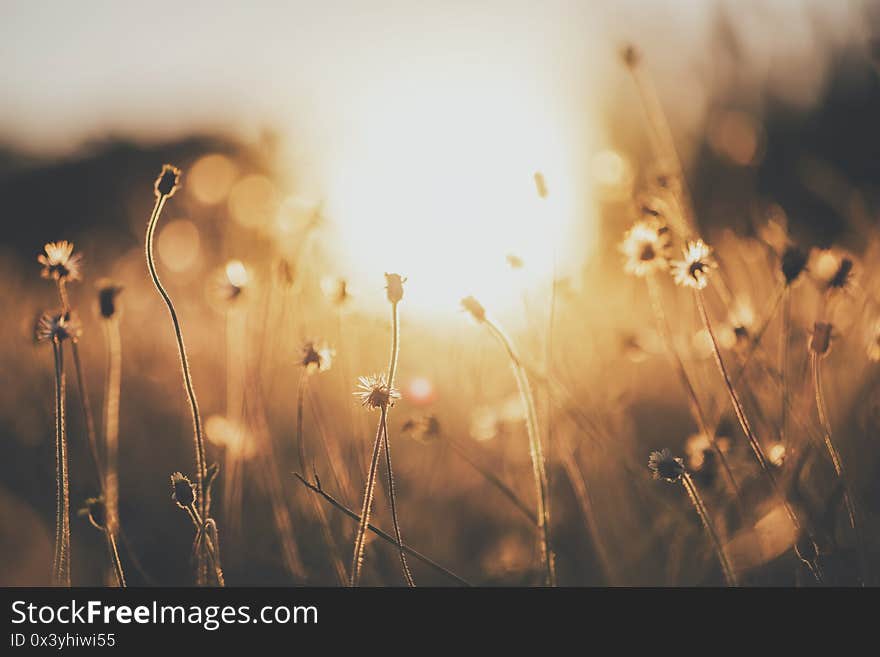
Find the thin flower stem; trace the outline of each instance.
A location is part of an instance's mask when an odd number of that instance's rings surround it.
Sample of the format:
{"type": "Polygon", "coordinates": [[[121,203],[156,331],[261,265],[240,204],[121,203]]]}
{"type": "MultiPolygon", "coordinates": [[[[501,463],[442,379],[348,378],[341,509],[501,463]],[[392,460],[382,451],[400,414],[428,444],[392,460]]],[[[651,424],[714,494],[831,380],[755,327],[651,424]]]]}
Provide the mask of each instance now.
{"type": "Polygon", "coordinates": [[[107,528],[104,532],[111,561],[118,586],[121,588],[126,588],[126,582],[123,567],[119,555],[115,535],[107,528]]]}
{"type": "MultiPolygon", "coordinates": [[[[402,546],[403,542],[400,527],[396,506],[396,498],[390,450],[390,442],[388,438],[387,414],[382,416],[383,426],[382,430],[389,491],[389,497],[391,509],[392,521],[396,539],[398,546],[402,546]]],[[[399,555],[405,579],[409,587],[414,587],[415,585],[413,578],[406,559],[406,553],[399,547],[399,555]]]]}
{"type": "MultiPolygon", "coordinates": [[[[408,554],[420,562],[464,586],[472,586],[468,582],[414,549],[406,545],[399,544],[394,537],[372,524],[367,523],[367,528],[378,537],[396,547],[401,548],[408,554]]],[[[362,517],[357,514],[330,495],[318,485],[311,484],[299,474],[294,473],[295,477],[305,486],[314,493],[321,496],[332,506],[350,518],[360,523],[362,517]]]]}
{"type": "MultiPolygon", "coordinates": [[[[716,335],[710,321],[701,290],[695,289],[694,295],[703,324],[711,340],[715,361],[723,380],[741,428],[748,441],[756,459],[771,483],[774,493],[779,497],[788,516],[798,535],[804,533],[810,542],[812,551],[817,556],[818,550],[815,541],[810,532],[803,527],[781,488],[775,475],[769,466],[763,450],[753,431],[740,401],[732,384],[721,354],[716,335]]],[[[798,553],[799,558],[807,565],[816,580],[821,583],[823,579],[822,571],[816,558],[805,558],[798,553]]]]}
{"type": "MultiPolygon", "coordinates": [[[[397,510],[390,446],[387,423],[387,408],[381,418],[388,484],[389,498],[393,525],[397,542],[399,546],[403,544],[397,510]]],[[[391,302],[392,340],[387,381],[389,392],[393,387],[399,355],[399,338],[400,334],[398,302],[391,302]]],[[[411,572],[407,563],[405,552],[399,548],[399,555],[404,576],[409,587],[414,587],[415,585],[411,572]]]]}
{"type": "Polygon", "coordinates": [[[53,585],[67,587],[71,586],[70,569],[69,487],[68,472],[68,462],[65,417],[65,397],[66,393],[63,351],[63,346],[59,339],[53,339],[53,346],[55,369],[55,422],[56,444],[56,539],[53,572],[53,585]]]}
{"type": "MultiPolygon", "coordinates": [[[[168,197],[164,194],[158,194],[154,208],[148,222],[145,244],[145,252],[149,273],[153,283],[166,305],[170,315],[175,333],[185,388],[189,403],[193,422],[196,480],[195,486],[198,509],[203,515],[207,508],[204,485],[207,475],[207,468],[204,441],[200,413],[192,382],[190,369],[180,323],[172,301],[160,280],[155,266],[154,253],[154,235],[161,212],[168,197]]],[[[197,580],[202,581],[204,569],[200,557],[197,567],[197,580]]]]}
{"type": "MultiPolygon", "coordinates": [[[[220,562],[219,554],[217,550],[219,543],[215,525],[211,519],[204,523],[195,503],[186,508],[196,529],[196,547],[204,543],[210,561],[215,573],[215,577],[219,586],[224,587],[225,581],[220,562]]],[[[199,555],[202,552],[198,550],[199,555]]]]}
{"type": "Polygon", "coordinates": [[[739,586],[735,573],[728,559],[725,551],[694,482],[689,473],[684,473],[681,480],[688,495],[697,511],[706,532],[709,536],[712,542],[723,571],[726,582],[730,586],[739,586]]]}
{"type": "Polygon", "coordinates": [[[731,470],[727,459],[716,438],[715,429],[710,427],[707,421],[695,389],[670,334],[668,319],[664,310],[657,283],[653,275],[648,275],[646,281],[658,331],[666,346],[666,350],[687,395],[692,414],[697,423],[697,427],[701,434],[707,438],[722,467],[726,479],[733,493],[740,517],[745,520],[747,516],[743,507],[741,492],[737,482],[731,470]]]}
{"type": "Polygon", "coordinates": [[[119,517],[118,508],[118,449],[119,427],[119,407],[121,380],[121,339],[117,317],[111,317],[106,320],[105,325],[107,344],[107,368],[105,380],[104,411],[104,432],[105,466],[104,492],[107,511],[107,528],[114,537],[118,530],[119,517]]]}
{"type": "Polygon", "coordinates": [[[382,439],[383,435],[384,419],[386,412],[386,407],[380,409],[382,418],[379,423],[373,446],[369,470],[362,503],[361,513],[355,539],[349,586],[354,587],[358,586],[363,563],[366,532],[371,513],[377,475],[380,454],[383,443],[382,439]]]}
{"type": "Polygon", "coordinates": [[[538,526],[542,561],[546,571],[545,585],[556,586],[555,557],[551,547],[550,530],[550,516],[548,486],[544,458],[540,438],[535,404],[526,372],[510,340],[497,324],[487,318],[484,321],[492,334],[499,340],[509,357],[526,416],[527,431],[529,436],[530,452],[536,489],[538,526]]]}

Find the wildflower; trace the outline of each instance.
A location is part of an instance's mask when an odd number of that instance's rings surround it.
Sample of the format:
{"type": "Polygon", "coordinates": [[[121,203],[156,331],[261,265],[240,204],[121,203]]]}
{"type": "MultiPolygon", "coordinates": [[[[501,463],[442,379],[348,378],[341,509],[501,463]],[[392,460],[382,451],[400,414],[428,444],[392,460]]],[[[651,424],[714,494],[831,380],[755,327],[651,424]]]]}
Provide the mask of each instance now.
{"type": "Polygon", "coordinates": [[[172,492],[172,500],[183,509],[188,509],[195,503],[196,495],[194,487],[191,481],[186,476],[179,472],[174,472],[170,477],[172,492]]]}
{"type": "Polygon", "coordinates": [[[473,296],[469,296],[461,300],[461,304],[465,310],[471,314],[477,322],[482,322],[486,320],[486,312],[484,307],[473,296]]]}
{"type": "Polygon", "coordinates": [[[80,515],[86,515],[90,523],[97,529],[103,531],[107,529],[107,511],[105,503],[102,497],[88,498],[85,502],[85,508],[80,511],[80,515]]]}
{"type": "Polygon", "coordinates": [[[73,254],[74,246],[72,242],[64,241],[45,243],[44,254],[40,254],[36,260],[44,266],[40,275],[44,278],[59,281],[72,281],[79,280],[81,276],[81,254],[73,254]]]}
{"type": "Polygon", "coordinates": [[[99,287],[98,296],[100,313],[103,317],[108,319],[114,317],[118,310],[116,299],[123,289],[122,286],[116,285],[108,281],[103,281],[99,287]]]}
{"type": "Polygon", "coordinates": [[[82,330],[81,324],[76,315],[70,312],[64,313],[54,313],[45,312],[39,317],[35,330],[35,338],[37,342],[46,342],[55,341],[60,342],[66,339],[70,339],[74,340],[80,337],[82,330]]]}
{"type": "Polygon", "coordinates": [[[404,293],[403,288],[403,284],[408,280],[404,277],[402,277],[398,274],[393,274],[385,273],[387,298],[393,304],[401,301],[404,293]]]}
{"type": "Polygon", "coordinates": [[[833,327],[830,323],[822,322],[816,322],[809,342],[809,350],[818,356],[823,356],[829,353],[833,327]]]}
{"type": "Polygon", "coordinates": [[[334,351],[325,344],[319,344],[312,341],[307,341],[302,349],[302,358],[300,362],[309,374],[324,372],[330,369],[334,355],[334,351]]]}
{"type": "Polygon", "coordinates": [[[707,286],[709,270],[718,267],[711,255],[712,249],[701,240],[689,242],[683,250],[684,260],[672,262],[673,274],[676,284],[699,290],[703,289],[707,286]]]}
{"type": "Polygon", "coordinates": [[[808,256],[804,251],[793,245],[789,245],[784,250],[781,257],[781,270],[785,279],[786,285],[791,285],[800,275],[805,270],[808,260],[808,256]]]}
{"type": "Polygon", "coordinates": [[[668,266],[668,252],[670,245],[668,228],[660,221],[654,218],[638,220],[626,233],[620,247],[621,252],[626,256],[625,271],[639,277],[643,277],[656,271],[664,269],[668,266]]]}
{"type": "Polygon", "coordinates": [[[174,195],[179,186],[181,171],[180,169],[169,164],[164,164],[160,174],[156,180],[154,186],[155,193],[157,197],[164,197],[169,198],[174,195]]]}
{"type": "Polygon", "coordinates": [[[359,397],[363,406],[373,408],[385,409],[394,404],[394,401],[400,398],[400,393],[394,388],[388,386],[384,375],[363,376],[359,377],[358,390],[353,393],[355,396],[359,397]]]}
{"type": "Polygon", "coordinates": [[[681,458],[673,457],[668,449],[665,448],[659,451],[652,451],[649,457],[648,466],[652,473],[654,479],[661,479],[673,483],[677,482],[681,479],[685,472],[684,464],[681,458]]]}

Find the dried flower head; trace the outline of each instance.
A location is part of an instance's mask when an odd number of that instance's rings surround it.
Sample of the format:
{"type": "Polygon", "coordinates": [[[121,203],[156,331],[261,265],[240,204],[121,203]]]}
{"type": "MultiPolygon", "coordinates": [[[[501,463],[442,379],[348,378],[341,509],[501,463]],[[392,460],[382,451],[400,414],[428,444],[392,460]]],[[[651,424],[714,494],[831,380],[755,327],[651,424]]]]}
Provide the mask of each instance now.
{"type": "Polygon", "coordinates": [[[64,241],[45,243],[44,254],[38,255],[38,262],[43,265],[41,277],[58,281],[72,281],[79,280],[81,276],[81,254],[73,254],[74,244],[68,241],[64,241]]]}
{"type": "Polygon", "coordinates": [[[830,349],[833,328],[830,323],[822,322],[815,322],[809,343],[809,350],[813,353],[819,356],[826,356],[830,349]]]}
{"type": "Polygon", "coordinates": [[[685,472],[685,467],[681,458],[673,457],[668,449],[665,448],[659,451],[652,451],[649,457],[648,466],[652,473],[654,479],[661,479],[673,483],[677,482],[681,479],[685,472]]]}
{"type": "Polygon", "coordinates": [[[98,292],[99,309],[102,317],[110,319],[118,313],[118,305],[116,301],[117,296],[122,292],[123,287],[115,284],[109,281],[100,281],[98,292]]]}
{"type": "Polygon", "coordinates": [[[689,242],[683,250],[684,259],[672,263],[673,276],[677,284],[699,290],[704,289],[708,283],[708,274],[710,270],[716,268],[717,265],[711,255],[712,249],[700,239],[694,242],[689,242]]]}
{"type": "Polygon", "coordinates": [[[402,433],[407,434],[420,442],[429,443],[438,439],[440,435],[440,423],[434,415],[427,415],[421,417],[408,419],[401,427],[402,433]]]}
{"type": "Polygon", "coordinates": [[[668,259],[670,244],[670,238],[668,229],[660,220],[652,218],[635,221],[631,228],[627,231],[619,248],[626,258],[624,266],[626,272],[639,277],[644,277],[656,271],[663,270],[668,267],[668,259]]]}
{"type": "Polygon", "coordinates": [[[361,400],[361,404],[366,407],[379,409],[383,409],[393,406],[395,400],[400,399],[400,393],[394,388],[388,386],[384,375],[363,376],[359,377],[358,382],[358,389],[353,394],[361,400]]]}
{"type": "Polygon", "coordinates": [[[847,257],[843,257],[840,261],[837,269],[834,274],[828,282],[828,290],[847,288],[852,279],[853,266],[854,266],[853,260],[847,257]]]}
{"type": "Polygon", "coordinates": [[[403,285],[408,279],[406,278],[394,273],[390,274],[385,272],[387,299],[393,304],[401,301],[404,293],[403,285]]]}
{"type": "Polygon", "coordinates": [[[102,497],[92,497],[85,500],[85,508],[80,511],[81,514],[87,516],[90,523],[98,530],[104,531],[107,526],[107,512],[105,503],[102,497]]]}
{"type": "Polygon", "coordinates": [[[780,266],[787,285],[791,285],[800,275],[805,270],[808,260],[808,254],[799,248],[793,245],[788,245],[782,253],[780,266]]]}
{"type": "Polygon", "coordinates": [[[82,327],[80,322],[75,314],[71,312],[64,313],[60,312],[56,313],[44,312],[38,319],[35,329],[35,338],[37,342],[50,342],[55,341],[60,342],[67,339],[77,340],[81,335],[82,331],[82,327]]]}
{"type": "Polygon", "coordinates": [[[179,472],[174,472],[170,478],[172,493],[172,500],[183,509],[188,509],[195,503],[196,497],[195,489],[189,478],[179,472]]]}
{"type": "Polygon", "coordinates": [[[165,196],[170,198],[175,193],[179,186],[180,182],[181,170],[173,165],[165,164],[155,182],[154,187],[155,193],[157,197],[165,196]]]}
{"type": "Polygon", "coordinates": [[[334,351],[325,344],[312,341],[307,341],[302,348],[302,358],[300,362],[309,374],[324,372],[331,368],[334,351]]]}
{"type": "Polygon", "coordinates": [[[464,309],[465,310],[470,313],[477,322],[482,322],[486,320],[486,313],[485,309],[475,297],[469,296],[461,300],[461,304],[464,309]]]}

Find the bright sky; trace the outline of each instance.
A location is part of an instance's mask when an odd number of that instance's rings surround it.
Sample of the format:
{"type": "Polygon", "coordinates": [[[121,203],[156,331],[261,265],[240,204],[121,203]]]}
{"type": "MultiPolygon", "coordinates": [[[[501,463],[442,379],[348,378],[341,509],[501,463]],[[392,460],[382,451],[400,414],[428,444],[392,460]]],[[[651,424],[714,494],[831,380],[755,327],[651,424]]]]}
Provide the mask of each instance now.
{"type": "MultiPolygon", "coordinates": [[[[699,89],[701,54],[708,50],[714,3],[709,0],[548,0],[360,0],[167,2],[0,0],[0,61],[4,61],[0,117],[0,139],[37,151],[58,152],[109,134],[150,138],[183,135],[191,128],[232,130],[251,137],[266,125],[280,129],[286,140],[287,154],[309,178],[301,183],[326,201],[328,214],[345,227],[350,252],[372,276],[391,267],[416,274],[426,266],[424,249],[410,246],[427,243],[447,258],[454,252],[461,271],[445,277],[412,276],[415,285],[431,280],[426,296],[449,292],[449,300],[476,290],[461,289],[475,280],[475,261],[497,261],[513,250],[548,273],[555,253],[565,249],[566,227],[593,210],[583,181],[589,153],[605,147],[597,114],[604,88],[624,79],[616,55],[620,42],[633,40],[645,50],[667,96],[680,99],[685,89],[699,89]],[[536,169],[545,172],[552,202],[538,203],[531,178],[536,169]],[[399,236],[401,247],[389,251],[376,243],[376,229],[399,236]],[[543,239],[534,240],[536,224],[543,239]]],[[[850,21],[848,4],[801,0],[735,1],[737,23],[743,26],[751,70],[771,80],[779,56],[811,63],[801,70],[822,71],[813,24],[797,10],[805,5],[819,8],[827,34],[845,35],[850,21]]],[[[684,106],[685,120],[696,121],[703,109],[697,92],[684,106]]],[[[809,96],[822,76],[811,73],[801,91],[787,74],[785,84],[809,96]]],[[[432,272],[444,265],[428,258],[432,272]]]]}

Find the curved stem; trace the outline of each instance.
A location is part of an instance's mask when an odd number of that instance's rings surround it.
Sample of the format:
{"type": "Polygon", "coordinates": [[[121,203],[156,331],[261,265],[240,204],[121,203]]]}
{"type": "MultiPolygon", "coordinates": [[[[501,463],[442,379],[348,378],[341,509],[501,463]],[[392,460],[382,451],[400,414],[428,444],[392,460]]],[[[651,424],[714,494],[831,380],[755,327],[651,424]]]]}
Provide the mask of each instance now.
{"type": "Polygon", "coordinates": [[[371,513],[380,454],[382,447],[383,428],[386,410],[383,406],[381,410],[381,417],[374,442],[368,475],[363,498],[360,517],[355,539],[349,586],[356,587],[359,583],[363,561],[366,533],[371,513]]]}
{"type": "MultiPolygon", "coordinates": [[[[391,459],[390,444],[387,425],[387,410],[381,416],[383,440],[386,459],[386,467],[388,478],[388,486],[393,525],[399,547],[403,545],[396,505],[396,497],[391,459]]],[[[387,379],[387,386],[391,391],[395,379],[399,354],[399,338],[400,334],[398,302],[391,302],[391,328],[392,338],[387,379]]],[[[415,585],[412,575],[406,560],[405,552],[400,547],[399,554],[404,576],[408,586],[414,587],[415,585]]]]}
{"type": "Polygon", "coordinates": [[[684,473],[682,480],[683,485],[696,509],[706,532],[709,536],[712,542],[723,571],[725,579],[730,587],[739,585],[733,569],[728,559],[723,546],[719,538],[696,486],[689,473],[684,473]]]}
{"type": "Polygon", "coordinates": [[[157,223],[167,197],[160,194],[157,199],[147,227],[145,251],[149,273],[153,283],[168,309],[172,322],[178,349],[178,353],[181,364],[184,384],[190,407],[193,422],[196,469],[196,484],[197,502],[200,512],[204,505],[203,487],[207,474],[205,451],[200,413],[192,382],[190,369],[180,323],[172,301],[160,280],[155,266],[154,253],[154,236],[157,223]]]}
{"type": "MultiPolygon", "coordinates": [[[[205,448],[200,413],[192,382],[191,374],[179,319],[171,299],[160,280],[155,266],[154,253],[154,235],[158,220],[168,196],[159,194],[148,223],[145,242],[145,252],[149,273],[153,283],[166,305],[173,325],[183,377],[184,385],[189,403],[193,423],[196,476],[195,486],[197,507],[203,516],[208,509],[204,486],[207,475],[205,448]]],[[[203,583],[205,570],[203,560],[200,555],[196,568],[198,582],[203,583]]]]}
{"type": "Polygon", "coordinates": [[[537,501],[537,514],[542,562],[546,571],[545,584],[552,587],[556,585],[555,557],[551,547],[550,532],[550,515],[547,476],[540,437],[534,400],[525,370],[510,340],[499,326],[487,318],[484,322],[491,332],[501,343],[508,355],[517,384],[526,416],[526,421],[537,501]]]}
{"type": "Polygon", "coordinates": [[[415,585],[413,578],[406,559],[406,554],[402,547],[403,543],[397,511],[396,504],[396,498],[390,448],[390,442],[388,438],[387,414],[383,414],[382,419],[383,427],[382,431],[386,461],[386,469],[388,478],[389,496],[393,526],[398,547],[398,550],[404,577],[409,587],[414,587],[415,585]]]}

